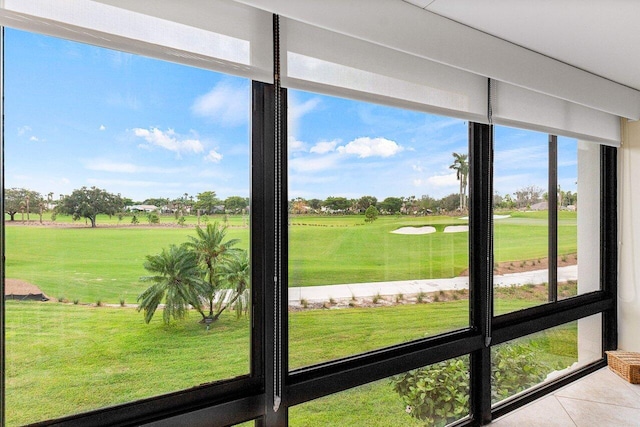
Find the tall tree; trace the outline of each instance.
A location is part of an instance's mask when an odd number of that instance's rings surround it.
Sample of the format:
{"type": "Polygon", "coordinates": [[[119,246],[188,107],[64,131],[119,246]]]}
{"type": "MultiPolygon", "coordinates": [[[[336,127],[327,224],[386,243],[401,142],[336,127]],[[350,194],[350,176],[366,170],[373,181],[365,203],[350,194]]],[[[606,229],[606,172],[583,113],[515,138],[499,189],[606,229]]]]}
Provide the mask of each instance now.
{"type": "Polygon", "coordinates": [[[197,194],[197,200],[194,205],[195,208],[204,211],[204,213],[209,214],[213,213],[218,205],[221,205],[221,201],[216,197],[215,191],[206,191],[197,194]]]}
{"type": "Polygon", "coordinates": [[[92,228],[96,228],[96,218],[98,214],[113,215],[123,210],[124,205],[122,199],[117,195],[111,194],[105,190],[94,187],[88,188],[84,187],[74,190],[71,195],[65,197],[61,200],[56,209],[61,213],[72,215],[73,219],[77,220],[81,218],[86,218],[90,220],[92,228]]]}
{"type": "Polygon", "coordinates": [[[357,206],[358,210],[362,211],[366,211],[370,206],[376,206],[377,204],[377,198],[373,196],[363,196],[359,198],[357,202],[357,206]]]}
{"type": "Polygon", "coordinates": [[[467,181],[469,172],[468,155],[454,152],[452,154],[454,158],[454,162],[448,168],[455,170],[457,179],[460,181],[460,187],[459,194],[460,200],[459,205],[461,210],[467,209],[466,197],[467,191],[467,181]]]}
{"type": "Polygon", "coordinates": [[[214,304],[217,295],[223,285],[220,275],[220,269],[222,264],[239,255],[241,250],[234,247],[240,240],[234,239],[227,240],[226,235],[226,227],[221,226],[216,222],[212,224],[208,224],[206,228],[196,227],[197,237],[189,236],[190,241],[184,245],[197,254],[198,259],[205,271],[205,286],[201,294],[208,304],[209,310],[208,317],[216,320],[220,313],[214,315],[214,304]]]}
{"type": "Polygon", "coordinates": [[[386,197],[379,205],[380,209],[384,211],[389,214],[394,214],[399,213],[402,207],[403,203],[402,199],[397,197],[386,197]]]}
{"type": "Polygon", "coordinates": [[[183,319],[187,314],[190,306],[196,308],[204,318],[199,297],[205,285],[203,278],[204,272],[200,267],[197,254],[184,246],[171,245],[168,250],[164,248],[160,254],[147,256],[143,267],[153,275],[140,277],[140,281],[153,282],[153,284],[138,297],[138,311],[143,311],[146,323],[150,322],[159,304],[164,300],[163,320],[165,324],[169,323],[172,317],[176,320],[183,319]]]}
{"type": "Polygon", "coordinates": [[[327,197],[323,203],[323,206],[333,211],[345,211],[351,207],[351,202],[347,198],[343,197],[335,197],[331,196],[327,197]]]}
{"type": "Polygon", "coordinates": [[[11,221],[15,221],[15,214],[19,212],[36,212],[39,208],[39,204],[42,200],[42,196],[37,192],[23,188],[11,188],[4,191],[4,213],[9,215],[11,221]],[[28,199],[30,203],[26,203],[28,199]]]}
{"type": "Polygon", "coordinates": [[[247,210],[248,206],[249,206],[249,202],[248,198],[244,198],[239,196],[231,196],[224,200],[224,204],[225,212],[230,213],[235,213],[237,214],[247,210]]]}

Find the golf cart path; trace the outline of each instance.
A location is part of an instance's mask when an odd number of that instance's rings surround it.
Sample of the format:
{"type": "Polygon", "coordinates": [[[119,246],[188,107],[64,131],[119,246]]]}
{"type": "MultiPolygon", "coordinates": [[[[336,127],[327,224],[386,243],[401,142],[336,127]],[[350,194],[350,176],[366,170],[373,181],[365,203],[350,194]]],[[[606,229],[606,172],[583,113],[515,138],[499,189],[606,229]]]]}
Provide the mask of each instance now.
{"type": "MultiPolygon", "coordinates": [[[[325,302],[331,299],[370,298],[378,295],[382,296],[409,295],[417,294],[421,292],[436,292],[442,290],[460,290],[469,288],[469,276],[463,276],[451,278],[380,282],[300,287],[289,287],[288,292],[288,304],[298,305],[302,299],[308,302],[325,302]]],[[[548,269],[500,275],[494,276],[494,286],[516,286],[528,284],[539,284],[548,282],[548,269]]],[[[577,264],[558,268],[557,280],[559,283],[577,279],[577,264]]]]}

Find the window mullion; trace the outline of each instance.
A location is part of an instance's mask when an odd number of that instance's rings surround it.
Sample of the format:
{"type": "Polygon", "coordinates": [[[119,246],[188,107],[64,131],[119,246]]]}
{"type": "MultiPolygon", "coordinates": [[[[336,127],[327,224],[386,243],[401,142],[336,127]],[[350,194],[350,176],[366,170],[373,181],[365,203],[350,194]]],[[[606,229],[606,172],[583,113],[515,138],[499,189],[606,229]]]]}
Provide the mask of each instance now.
{"type": "Polygon", "coordinates": [[[558,166],[557,159],[558,155],[557,144],[557,135],[549,135],[548,174],[548,260],[548,302],[557,302],[557,266],[558,244],[558,205],[557,201],[558,181],[558,166]]]}
{"type": "Polygon", "coordinates": [[[471,362],[471,413],[474,418],[484,424],[491,420],[491,325],[493,314],[493,260],[492,237],[493,232],[492,215],[492,176],[493,126],[479,123],[469,123],[470,178],[469,199],[470,236],[469,246],[471,324],[484,338],[484,347],[472,353],[471,362]]]}

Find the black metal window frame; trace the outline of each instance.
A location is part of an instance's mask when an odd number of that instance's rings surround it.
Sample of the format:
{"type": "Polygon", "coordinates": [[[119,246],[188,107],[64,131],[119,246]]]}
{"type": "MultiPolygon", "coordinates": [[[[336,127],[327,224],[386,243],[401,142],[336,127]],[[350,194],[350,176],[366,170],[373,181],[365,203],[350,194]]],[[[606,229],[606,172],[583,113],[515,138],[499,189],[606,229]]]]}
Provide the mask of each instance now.
{"type": "MultiPolygon", "coordinates": [[[[490,399],[491,347],[507,341],[602,312],[603,351],[617,347],[616,298],[617,290],[616,148],[601,147],[601,225],[600,230],[601,290],[497,317],[493,317],[492,274],[492,235],[493,126],[469,122],[470,206],[469,266],[470,270],[469,328],[393,346],[289,372],[287,359],[288,345],[287,300],[287,253],[287,179],[287,91],[276,84],[252,82],[251,202],[252,210],[251,233],[252,295],[251,374],[247,376],[54,420],[44,421],[36,425],[84,426],[131,425],[171,426],[175,425],[206,426],[226,426],[256,419],[259,426],[287,426],[289,407],[447,359],[465,355],[471,355],[470,418],[461,421],[459,425],[481,425],[605,365],[603,358],[555,381],[546,384],[505,403],[492,407],[490,399]]],[[[2,384],[4,396],[4,309],[2,309],[2,384]]],[[[0,231],[4,254],[4,225],[0,231]]]]}

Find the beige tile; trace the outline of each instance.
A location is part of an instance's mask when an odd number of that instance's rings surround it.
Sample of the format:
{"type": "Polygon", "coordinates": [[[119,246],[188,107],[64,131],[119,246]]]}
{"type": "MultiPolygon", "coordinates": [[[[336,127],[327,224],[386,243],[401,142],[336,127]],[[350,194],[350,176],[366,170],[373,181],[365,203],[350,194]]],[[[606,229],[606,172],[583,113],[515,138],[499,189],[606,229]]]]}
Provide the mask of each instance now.
{"type": "MultiPolygon", "coordinates": [[[[618,406],[590,401],[556,396],[557,399],[574,422],[576,427],[636,427],[640,426],[640,409],[618,406]]],[[[547,425],[541,422],[540,426],[547,425]]]]}
{"type": "MultiPolygon", "coordinates": [[[[625,381],[607,368],[598,371],[554,393],[555,397],[571,398],[594,402],[617,405],[632,408],[636,408],[640,409],[640,399],[637,392],[625,381]]],[[[640,422],[635,425],[640,425],[640,422]]]]}
{"type": "Polygon", "coordinates": [[[553,396],[547,396],[500,418],[490,424],[493,427],[542,427],[575,427],[574,423],[557,399],[553,396]]]}

